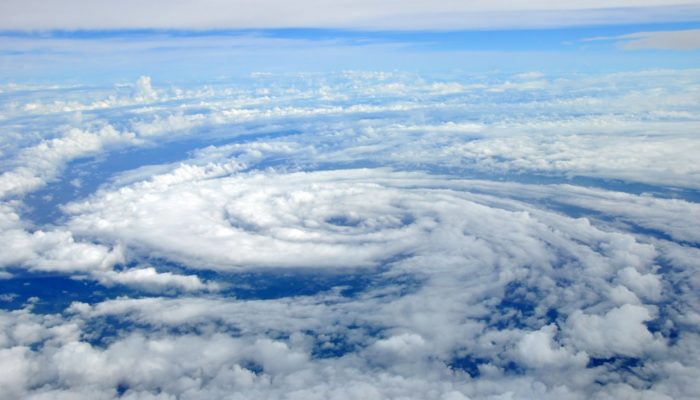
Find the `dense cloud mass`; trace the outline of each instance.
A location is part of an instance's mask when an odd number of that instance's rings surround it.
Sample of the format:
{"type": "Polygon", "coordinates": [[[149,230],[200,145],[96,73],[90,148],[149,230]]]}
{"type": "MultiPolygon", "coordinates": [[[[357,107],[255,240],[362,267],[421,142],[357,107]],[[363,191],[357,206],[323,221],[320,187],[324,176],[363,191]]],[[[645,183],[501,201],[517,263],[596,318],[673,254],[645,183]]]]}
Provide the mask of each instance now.
{"type": "Polygon", "coordinates": [[[700,152],[700,72],[696,70],[661,70],[607,75],[551,76],[536,72],[513,75],[436,76],[381,72],[281,75],[255,74],[244,80],[187,87],[160,86],[147,77],[111,88],[7,85],[0,88],[0,221],[0,398],[55,399],[620,399],[690,399],[700,397],[700,226],[700,167],[695,160],[700,152]]]}

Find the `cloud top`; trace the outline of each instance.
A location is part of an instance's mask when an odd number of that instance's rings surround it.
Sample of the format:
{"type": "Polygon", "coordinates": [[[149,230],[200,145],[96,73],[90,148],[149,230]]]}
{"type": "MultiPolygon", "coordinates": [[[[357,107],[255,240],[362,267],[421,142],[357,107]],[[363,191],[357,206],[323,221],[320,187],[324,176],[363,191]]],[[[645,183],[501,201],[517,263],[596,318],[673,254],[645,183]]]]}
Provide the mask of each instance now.
{"type": "Polygon", "coordinates": [[[482,399],[697,398],[700,391],[700,274],[700,199],[698,70],[656,70],[634,73],[557,77],[548,72],[446,77],[388,72],[282,75],[259,73],[247,80],[169,88],[145,75],[112,88],[4,85],[0,142],[0,366],[0,393],[9,398],[122,399],[482,399]]]}

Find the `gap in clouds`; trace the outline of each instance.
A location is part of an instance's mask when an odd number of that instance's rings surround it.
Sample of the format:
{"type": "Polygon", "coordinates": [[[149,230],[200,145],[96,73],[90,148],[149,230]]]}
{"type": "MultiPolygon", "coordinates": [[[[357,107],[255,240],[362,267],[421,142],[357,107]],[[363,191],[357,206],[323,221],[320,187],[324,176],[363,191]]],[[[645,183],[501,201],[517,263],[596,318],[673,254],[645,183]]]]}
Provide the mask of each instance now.
{"type": "Polygon", "coordinates": [[[27,273],[19,268],[15,271],[9,270],[14,275],[10,278],[0,279],[0,290],[4,296],[0,304],[0,309],[9,310],[18,310],[30,305],[32,312],[39,314],[52,314],[61,313],[75,301],[90,303],[96,303],[120,296],[137,296],[138,292],[122,288],[108,288],[91,280],[74,279],[65,275],[27,273]]]}
{"type": "MultiPolygon", "coordinates": [[[[179,138],[163,143],[150,143],[138,148],[119,149],[107,152],[96,157],[71,161],[65,168],[66,172],[55,181],[42,188],[27,195],[24,202],[26,206],[23,216],[37,224],[44,225],[58,222],[62,216],[61,205],[85,198],[124,173],[140,168],[166,168],[174,164],[187,161],[190,154],[198,149],[209,146],[216,146],[237,143],[245,143],[262,139],[282,138],[299,134],[295,132],[241,132],[240,137],[233,139],[222,139],[222,133],[215,133],[217,129],[207,127],[198,132],[192,132],[198,139],[179,138]],[[145,165],[143,160],[149,160],[145,165]]],[[[274,165],[274,160],[254,167],[263,169],[274,165]]],[[[229,128],[225,128],[227,133],[229,128]]]]}

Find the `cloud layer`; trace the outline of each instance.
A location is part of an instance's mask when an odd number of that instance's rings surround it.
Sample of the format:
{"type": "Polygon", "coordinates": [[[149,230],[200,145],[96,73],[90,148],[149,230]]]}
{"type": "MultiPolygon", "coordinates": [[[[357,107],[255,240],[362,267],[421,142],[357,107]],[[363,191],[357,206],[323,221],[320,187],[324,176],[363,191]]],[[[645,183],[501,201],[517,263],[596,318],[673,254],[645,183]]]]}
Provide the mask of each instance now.
{"type": "Polygon", "coordinates": [[[364,0],[342,1],[298,2],[292,3],[275,0],[257,1],[240,0],[233,2],[214,0],[200,1],[196,6],[182,2],[145,1],[130,1],[89,3],[73,0],[57,3],[44,0],[6,1],[0,6],[0,29],[93,29],[154,28],[160,29],[283,28],[360,28],[383,29],[446,29],[543,27],[594,24],[689,21],[697,19],[700,8],[686,1],[639,0],[591,1],[576,1],[560,2],[548,0],[532,1],[472,1],[467,3],[456,1],[444,1],[433,3],[391,0],[378,3],[364,0]]]}
{"type": "Polygon", "coordinates": [[[254,75],[244,81],[180,87],[163,86],[148,77],[110,88],[3,85],[0,189],[0,286],[0,370],[0,393],[12,398],[129,399],[484,399],[695,398],[700,392],[700,336],[698,194],[700,175],[696,162],[700,76],[696,70],[658,70],[623,74],[554,76],[535,71],[520,74],[441,77],[399,73],[350,71],[336,74],[254,75]],[[59,277],[81,283],[52,299],[50,289],[59,277]]]}

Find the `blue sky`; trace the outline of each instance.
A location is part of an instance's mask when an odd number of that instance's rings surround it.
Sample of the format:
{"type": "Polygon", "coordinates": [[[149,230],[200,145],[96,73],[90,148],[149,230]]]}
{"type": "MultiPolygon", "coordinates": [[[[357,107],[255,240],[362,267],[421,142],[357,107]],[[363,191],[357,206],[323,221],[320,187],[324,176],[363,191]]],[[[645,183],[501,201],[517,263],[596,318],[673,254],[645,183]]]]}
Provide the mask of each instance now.
{"type": "Polygon", "coordinates": [[[279,72],[327,72],[347,70],[394,70],[428,72],[508,72],[535,70],[553,73],[570,72],[605,72],[661,68],[694,68],[698,57],[697,22],[603,25],[540,29],[510,29],[441,31],[407,30],[396,31],[320,29],[172,30],[81,30],[36,32],[6,31],[0,34],[0,50],[3,54],[0,75],[3,80],[19,82],[62,80],[86,83],[106,83],[119,80],[132,80],[140,74],[149,74],[157,80],[182,82],[188,80],[202,81],[214,77],[231,77],[258,71],[279,72]],[[624,37],[642,32],[653,38],[661,31],[678,35],[656,42],[624,37]]]}

